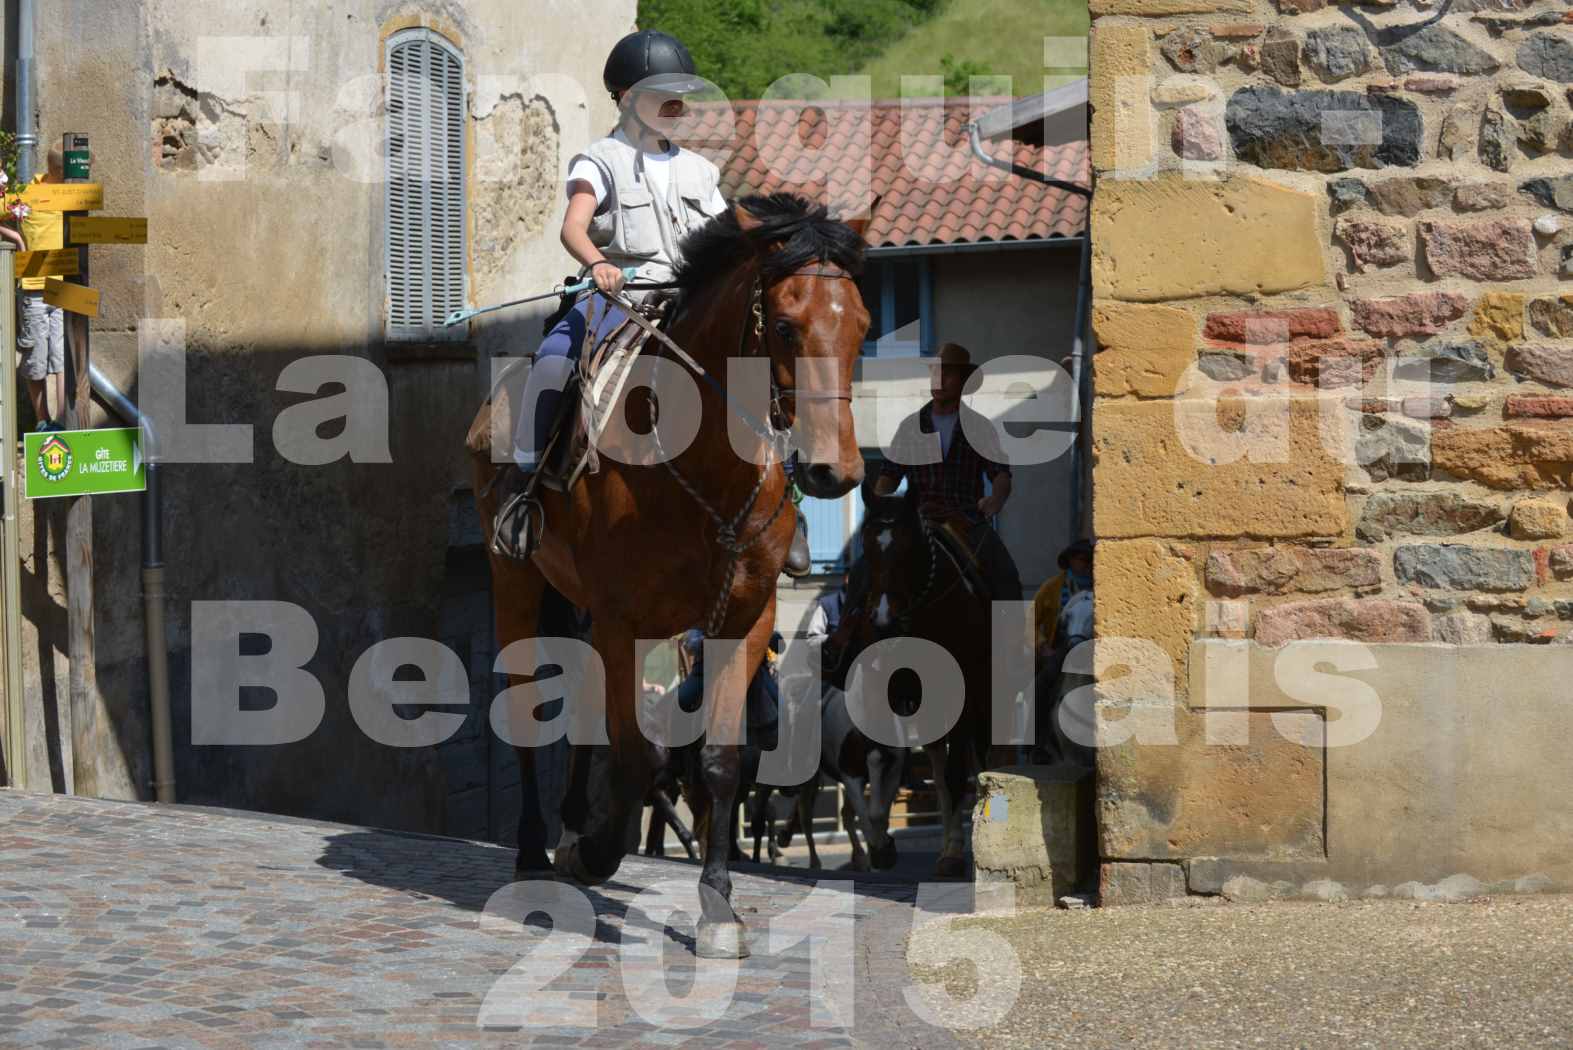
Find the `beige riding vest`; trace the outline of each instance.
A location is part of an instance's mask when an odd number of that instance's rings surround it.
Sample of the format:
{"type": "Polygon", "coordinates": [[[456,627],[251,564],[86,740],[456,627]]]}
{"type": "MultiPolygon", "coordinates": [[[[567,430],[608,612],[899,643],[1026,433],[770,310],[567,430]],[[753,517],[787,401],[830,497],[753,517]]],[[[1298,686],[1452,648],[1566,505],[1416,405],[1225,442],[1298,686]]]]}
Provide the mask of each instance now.
{"type": "MultiPolygon", "coordinates": [[[[705,209],[717,186],[714,166],[699,155],[683,148],[668,163],[669,186],[665,199],[659,197],[645,174],[642,155],[635,146],[611,135],[595,142],[570,162],[570,166],[583,155],[599,166],[608,184],[608,198],[589,224],[589,238],[616,266],[638,266],[636,281],[663,282],[671,279],[683,236],[712,217],[705,209]]],[[[630,292],[636,302],[649,293],[630,292]]]]}

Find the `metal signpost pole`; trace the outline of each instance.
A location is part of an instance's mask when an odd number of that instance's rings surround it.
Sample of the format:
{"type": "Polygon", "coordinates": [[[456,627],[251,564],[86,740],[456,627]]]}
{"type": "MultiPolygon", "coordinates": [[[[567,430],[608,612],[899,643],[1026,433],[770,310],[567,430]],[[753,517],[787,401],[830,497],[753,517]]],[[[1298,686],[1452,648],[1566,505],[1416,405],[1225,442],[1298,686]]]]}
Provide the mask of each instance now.
{"type": "MultiPolygon", "coordinates": [[[[16,316],[12,309],[0,309],[0,351],[7,366],[0,369],[0,460],[0,483],[3,487],[3,534],[0,538],[0,592],[3,597],[5,697],[5,749],[6,783],[14,788],[27,786],[25,714],[22,691],[19,578],[20,572],[19,502],[20,498],[16,442],[17,423],[16,316]]],[[[14,288],[15,253],[12,244],[0,244],[0,288],[14,288]]]]}

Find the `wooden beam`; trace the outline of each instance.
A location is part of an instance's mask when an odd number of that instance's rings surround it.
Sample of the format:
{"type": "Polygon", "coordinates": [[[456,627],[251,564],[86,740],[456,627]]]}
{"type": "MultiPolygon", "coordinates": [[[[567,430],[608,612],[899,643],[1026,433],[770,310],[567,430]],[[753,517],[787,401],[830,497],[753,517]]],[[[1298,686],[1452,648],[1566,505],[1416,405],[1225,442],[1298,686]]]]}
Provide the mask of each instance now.
{"type": "MultiPolygon", "coordinates": [[[[65,539],[68,619],[69,692],[73,761],[73,794],[99,796],[106,788],[99,777],[106,749],[114,746],[114,734],[96,682],[94,555],[91,496],[74,497],[66,513],[65,539]]],[[[90,343],[90,314],[78,311],[67,316],[67,405],[61,407],[68,428],[91,428],[90,343]]],[[[72,288],[78,293],[91,293],[96,316],[98,294],[85,286],[89,278],[89,248],[78,247],[80,272],[75,284],[56,278],[46,282],[46,302],[51,287],[72,288]]]]}

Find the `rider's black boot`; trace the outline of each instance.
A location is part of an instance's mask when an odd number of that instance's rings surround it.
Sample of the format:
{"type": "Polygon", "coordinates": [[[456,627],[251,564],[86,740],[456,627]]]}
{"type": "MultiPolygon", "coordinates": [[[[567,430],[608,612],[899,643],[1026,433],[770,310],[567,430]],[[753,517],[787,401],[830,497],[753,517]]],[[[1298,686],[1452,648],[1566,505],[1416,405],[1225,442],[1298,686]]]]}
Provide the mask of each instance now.
{"type": "Polygon", "coordinates": [[[529,493],[529,485],[533,472],[524,470],[515,463],[509,462],[503,466],[497,481],[498,510],[494,519],[492,547],[494,552],[515,560],[526,560],[539,541],[540,505],[529,493]]]}
{"type": "Polygon", "coordinates": [[[810,552],[806,535],[806,519],[800,510],[796,516],[796,522],[793,537],[784,568],[787,575],[794,577],[801,577],[807,575],[811,568],[810,552]]]}

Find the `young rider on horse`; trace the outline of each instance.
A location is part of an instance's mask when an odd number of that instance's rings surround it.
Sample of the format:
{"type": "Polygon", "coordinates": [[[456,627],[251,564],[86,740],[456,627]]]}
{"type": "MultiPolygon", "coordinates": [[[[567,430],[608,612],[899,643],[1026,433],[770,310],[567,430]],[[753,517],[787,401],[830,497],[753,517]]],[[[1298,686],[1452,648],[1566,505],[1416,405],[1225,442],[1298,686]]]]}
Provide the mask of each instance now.
{"type": "Polygon", "coordinates": [[[989,421],[962,403],[962,393],[974,369],[967,349],[948,342],[940,351],[940,365],[931,386],[932,401],[900,424],[874,489],[876,495],[891,495],[904,475],[924,519],[939,525],[957,515],[967,523],[967,540],[995,601],[1021,601],[1022,595],[1019,573],[1009,552],[988,519],[999,513],[1011,493],[1011,472],[989,421]],[[940,458],[936,463],[924,451],[936,434],[939,440],[940,458]],[[991,479],[992,493],[984,496],[983,477],[991,479]]]}
{"type": "MultiPolygon", "coordinates": [[[[658,31],[646,30],[627,35],[614,46],[603,71],[603,82],[621,111],[618,127],[571,160],[565,186],[570,200],[561,230],[561,242],[606,297],[622,294],[637,304],[649,291],[625,286],[624,267],[636,267],[635,282],[660,283],[672,279],[683,236],[729,208],[719,189],[719,171],[711,161],[670,141],[668,135],[685,110],[685,97],[710,87],[696,72],[691,56],[680,40],[658,31]]],[[[529,512],[520,498],[545,449],[568,380],[583,345],[594,291],[586,291],[538,348],[524,389],[514,435],[513,467],[505,469],[494,532],[504,553],[519,559],[526,555],[512,545],[514,517],[529,512]]],[[[622,323],[626,314],[604,297],[595,307],[597,341],[622,323]]],[[[801,535],[794,538],[788,570],[808,569],[808,546],[801,535]]]]}

